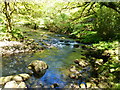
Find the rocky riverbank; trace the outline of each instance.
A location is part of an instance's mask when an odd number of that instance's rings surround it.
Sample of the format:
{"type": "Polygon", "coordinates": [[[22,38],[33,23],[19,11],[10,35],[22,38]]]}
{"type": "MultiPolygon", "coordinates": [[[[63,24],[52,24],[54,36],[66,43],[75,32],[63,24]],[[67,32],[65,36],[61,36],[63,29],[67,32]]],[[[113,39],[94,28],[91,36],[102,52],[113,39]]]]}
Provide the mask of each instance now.
{"type": "Polygon", "coordinates": [[[74,80],[78,80],[79,81],[79,85],[74,84],[70,85],[74,88],[115,88],[117,84],[115,84],[115,82],[119,82],[118,78],[120,78],[119,74],[117,73],[120,73],[120,68],[119,70],[120,63],[119,65],[120,61],[118,57],[118,48],[109,50],[99,50],[94,47],[89,46],[85,45],[81,47],[84,49],[84,53],[82,57],[80,59],[76,59],[74,62],[74,63],[69,70],[71,73],[69,75],[70,78],[74,80]]]}
{"type": "Polygon", "coordinates": [[[29,39],[27,40],[22,42],[16,41],[0,41],[0,52],[2,52],[2,56],[5,56],[13,54],[22,53],[27,52],[31,52],[40,51],[47,47],[48,46],[45,47],[44,45],[44,47],[35,42],[33,39],[29,39]]]}
{"type": "Polygon", "coordinates": [[[36,60],[32,62],[28,65],[28,69],[32,71],[29,72],[16,75],[12,75],[4,77],[0,77],[0,88],[27,88],[25,81],[27,81],[32,75],[36,77],[36,74],[38,78],[39,76],[39,78],[43,76],[48,68],[48,66],[45,62],[37,60],[36,60]]]}
{"type": "MultiPolygon", "coordinates": [[[[16,41],[13,39],[9,39],[12,41],[10,41],[6,39],[2,39],[0,42],[0,51],[2,52],[2,56],[6,56],[9,55],[7,56],[18,53],[31,52],[41,51],[46,48],[51,48],[51,46],[44,42],[43,43],[43,39],[47,39],[47,37],[48,39],[47,34],[51,34],[53,33],[42,31],[44,30],[36,30],[38,31],[28,28],[22,27],[23,32],[22,30],[21,33],[22,31],[24,35],[24,39],[20,39],[16,41]],[[25,30],[27,31],[24,31],[25,30]],[[44,35],[45,34],[47,35],[44,35]]],[[[21,28],[20,26],[19,28],[21,28]]]]}

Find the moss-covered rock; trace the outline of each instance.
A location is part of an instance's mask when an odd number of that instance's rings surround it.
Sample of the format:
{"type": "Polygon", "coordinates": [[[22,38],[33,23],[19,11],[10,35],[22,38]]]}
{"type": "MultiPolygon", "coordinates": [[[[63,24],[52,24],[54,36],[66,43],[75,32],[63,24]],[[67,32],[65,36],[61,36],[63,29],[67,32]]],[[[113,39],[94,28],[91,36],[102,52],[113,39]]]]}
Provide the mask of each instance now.
{"type": "Polygon", "coordinates": [[[33,72],[34,76],[39,77],[43,76],[45,74],[46,70],[47,68],[48,70],[48,65],[44,62],[42,61],[36,60],[32,62],[28,65],[28,69],[32,70],[34,73],[33,72]]]}

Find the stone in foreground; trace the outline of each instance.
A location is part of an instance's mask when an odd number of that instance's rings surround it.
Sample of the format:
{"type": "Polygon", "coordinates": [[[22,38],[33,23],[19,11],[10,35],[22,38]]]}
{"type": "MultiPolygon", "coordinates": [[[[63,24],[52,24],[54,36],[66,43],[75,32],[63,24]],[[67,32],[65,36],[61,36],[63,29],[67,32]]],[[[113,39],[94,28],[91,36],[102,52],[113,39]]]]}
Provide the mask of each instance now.
{"type": "Polygon", "coordinates": [[[32,70],[34,72],[33,75],[38,78],[42,77],[45,73],[46,71],[47,68],[48,70],[48,65],[43,61],[36,60],[32,62],[28,65],[28,69],[32,70]]]}
{"type": "Polygon", "coordinates": [[[5,88],[18,88],[18,83],[17,85],[16,81],[10,81],[6,83],[4,87],[5,88]]]}

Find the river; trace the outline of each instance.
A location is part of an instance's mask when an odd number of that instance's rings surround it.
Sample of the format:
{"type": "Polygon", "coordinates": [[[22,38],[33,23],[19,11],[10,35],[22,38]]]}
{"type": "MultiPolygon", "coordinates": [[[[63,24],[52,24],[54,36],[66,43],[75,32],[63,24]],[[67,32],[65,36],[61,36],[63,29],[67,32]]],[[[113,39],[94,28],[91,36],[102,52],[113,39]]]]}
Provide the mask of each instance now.
{"type": "MultiPolygon", "coordinates": [[[[58,83],[60,88],[62,88],[66,85],[74,81],[69,78],[68,79],[69,68],[75,59],[79,59],[81,56],[81,50],[82,50],[79,45],[81,45],[81,44],[77,42],[72,39],[70,39],[66,36],[57,34],[53,35],[49,35],[45,34],[48,38],[44,40],[43,41],[49,44],[55,48],[50,48],[46,49],[41,53],[42,52],[28,53],[23,53],[15,55],[14,55],[7,57],[3,57],[2,60],[2,76],[13,75],[14,75],[27,72],[28,71],[27,66],[30,62],[37,59],[37,60],[41,60],[46,62],[48,64],[49,68],[46,72],[44,76],[40,78],[37,78],[33,77],[26,82],[28,87],[32,87],[39,86],[40,83],[45,84],[43,85],[49,86],[55,83],[58,83]],[[77,46],[78,46],[78,48],[74,48],[77,46]]],[[[38,39],[36,39],[34,40],[40,44],[41,44],[38,39]]]]}

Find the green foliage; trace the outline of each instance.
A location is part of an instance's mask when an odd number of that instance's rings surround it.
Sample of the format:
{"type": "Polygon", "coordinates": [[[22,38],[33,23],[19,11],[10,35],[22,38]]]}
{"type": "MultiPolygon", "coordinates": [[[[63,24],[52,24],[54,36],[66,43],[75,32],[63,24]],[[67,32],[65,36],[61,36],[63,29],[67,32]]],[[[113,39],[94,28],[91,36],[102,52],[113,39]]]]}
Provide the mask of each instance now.
{"type": "Polygon", "coordinates": [[[118,47],[118,41],[109,42],[101,41],[98,43],[92,45],[98,49],[108,50],[109,49],[114,49],[118,47]]]}
{"type": "Polygon", "coordinates": [[[21,39],[25,38],[24,37],[21,31],[19,30],[21,29],[13,29],[12,32],[12,37],[18,40],[21,39]]]}
{"type": "Polygon", "coordinates": [[[1,40],[5,37],[6,29],[5,25],[0,25],[0,40],[1,40]]]}
{"type": "Polygon", "coordinates": [[[7,32],[6,27],[7,26],[4,25],[0,26],[0,35],[1,33],[0,37],[1,35],[0,40],[6,39],[7,40],[11,40],[12,38],[15,39],[20,40],[18,39],[23,39],[24,37],[22,33],[19,29],[13,29],[11,33],[7,32]]]}
{"type": "Polygon", "coordinates": [[[72,31],[71,35],[75,35],[79,38],[80,37],[79,33],[83,33],[84,35],[84,32],[89,32],[89,31],[93,32],[90,30],[94,30],[93,29],[92,25],[93,26],[91,23],[78,23],[80,24],[75,24],[74,26],[73,33],[72,31]]]}
{"type": "Polygon", "coordinates": [[[118,43],[120,42],[116,41],[110,42],[103,41],[98,42],[100,43],[92,44],[94,46],[90,47],[92,46],[88,46],[87,49],[86,54],[85,54],[88,60],[86,60],[90,63],[88,64],[91,65],[92,69],[93,70],[91,74],[93,78],[94,77],[97,80],[101,80],[98,83],[102,81],[104,81],[108,83],[109,83],[110,88],[112,85],[114,89],[115,88],[119,88],[119,79],[117,78],[120,78],[119,75],[120,71],[120,67],[119,69],[120,65],[118,55],[118,49],[117,49],[119,44],[118,43]]]}
{"type": "Polygon", "coordinates": [[[6,26],[4,25],[0,25],[0,32],[2,33],[6,33],[6,26]]]}
{"type": "Polygon", "coordinates": [[[19,24],[19,22],[31,28],[36,29],[39,27],[44,27],[49,30],[55,32],[60,33],[64,33],[72,36],[73,37],[79,38],[81,42],[85,43],[98,42],[101,40],[105,40],[112,39],[117,32],[118,34],[119,28],[120,30],[119,19],[119,14],[112,9],[107,7],[103,6],[100,7],[100,3],[96,3],[94,4],[93,2],[89,3],[79,3],[75,1],[69,2],[63,2],[61,1],[59,2],[55,0],[49,0],[49,3],[48,1],[42,2],[40,2],[40,4],[32,2],[19,2],[14,4],[10,4],[12,5],[11,7],[15,9],[16,12],[13,13],[14,17],[12,17],[13,19],[13,24],[14,22],[16,26],[17,25],[19,24]],[[16,24],[17,22],[18,24],[16,24]],[[96,33],[97,31],[97,35],[96,33]]]}
{"type": "MultiPolygon", "coordinates": [[[[33,31],[39,27],[41,27],[49,30],[50,31],[58,33],[63,33],[75,38],[79,39],[80,42],[85,43],[90,43],[88,44],[94,43],[93,46],[95,48],[102,51],[107,50],[115,49],[119,46],[117,41],[113,41],[116,34],[120,39],[120,33],[119,35],[120,29],[120,18],[119,13],[109,7],[102,6],[98,3],[90,2],[74,2],[77,0],[72,0],[72,2],[63,2],[59,0],[59,2],[56,0],[44,0],[44,2],[42,3],[37,3],[31,2],[33,3],[23,2],[10,3],[11,8],[5,10],[7,14],[8,13],[11,17],[10,21],[12,21],[11,24],[13,26],[22,25],[30,28],[34,28],[29,31],[33,31]],[[10,9],[14,10],[12,12],[11,10],[10,9]],[[6,10],[10,10],[9,12],[6,10]],[[13,12],[15,10],[17,12],[13,12]],[[10,13],[10,12],[11,11],[11,15],[10,13]],[[111,43],[110,41],[111,38],[111,43]],[[102,41],[105,40],[107,41],[102,41]]],[[[119,62],[115,58],[110,59],[106,62],[100,65],[98,64],[100,60],[98,57],[95,62],[93,61],[93,62],[89,64],[92,65],[94,63],[96,68],[102,77],[106,76],[107,78],[108,76],[108,81],[115,83],[118,83],[118,79],[117,74],[120,70],[119,68],[120,66],[119,62]],[[109,74],[107,73],[110,72],[109,74]]],[[[15,40],[24,39],[24,36],[21,30],[19,29],[12,28],[11,32],[7,31],[5,23],[7,22],[6,19],[5,15],[1,15],[0,18],[0,40],[5,38],[7,40],[15,40]]],[[[37,29],[34,34],[41,38],[43,38],[42,37],[45,32],[40,36],[41,32],[37,32],[37,29]]],[[[119,88],[120,86],[119,84],[115,84],[113,88],[119,88]]],[[[4,3],[0,5],[1,10],[4,10],[4,3]]],[[[29,34],[29,39],[32,33],[33,35],[33,32],[29,33],[31,34],[27,33],[25,34],[29,34]]],[[[91,59],[88,61],[91,62],[91,59]]],[[[25,32],[27,31],[25,28],[25,32]]],[[[32,36],[32,38],[36,38],[34,37],[32,36]]]]}
{"type": "MultiPolygon", "coordinates": [[[[94,43],[98,43],[101,39],[102,41],[101,37],[100,37],[95,33],[97,32],[92,31],[94,32],[88,31],[86,31],[87,34],[82,36],[80,41],[83,43],[91,43],[89,44],[94,43]]],[[[83,34],[84,34],[84,33],[83,32],[83,34]]]]}
{"type": "Polygon", "coordinates": [[[50,30],[51,31],[62,33],[67,33],[71,32],[73,27],[71,26],[73,26],[69,21],[69,16],[64,13],[59,13],[59,14],[55,16],[57,17],[51,18],[46,18],[44,19],[46,28],[50,30]]]}
{"type": "Polygon", "coordinates": [[[112,39],[115,35],[116,32],[119,31],[120,27],[120,24],[118,22],[120,21],[119,14],[111,9],[110,8],[102,7],[97,11],[97,16],[96,20],[95,31],[96,29],[99,36],[100,36],[105,40],[112,39]]]}
{"type": "Polygon", "coordinates": [[[111,88],[116,89],[120,89],[120,84],[118,83],[114,84],[115,85],[111,88]]]}

